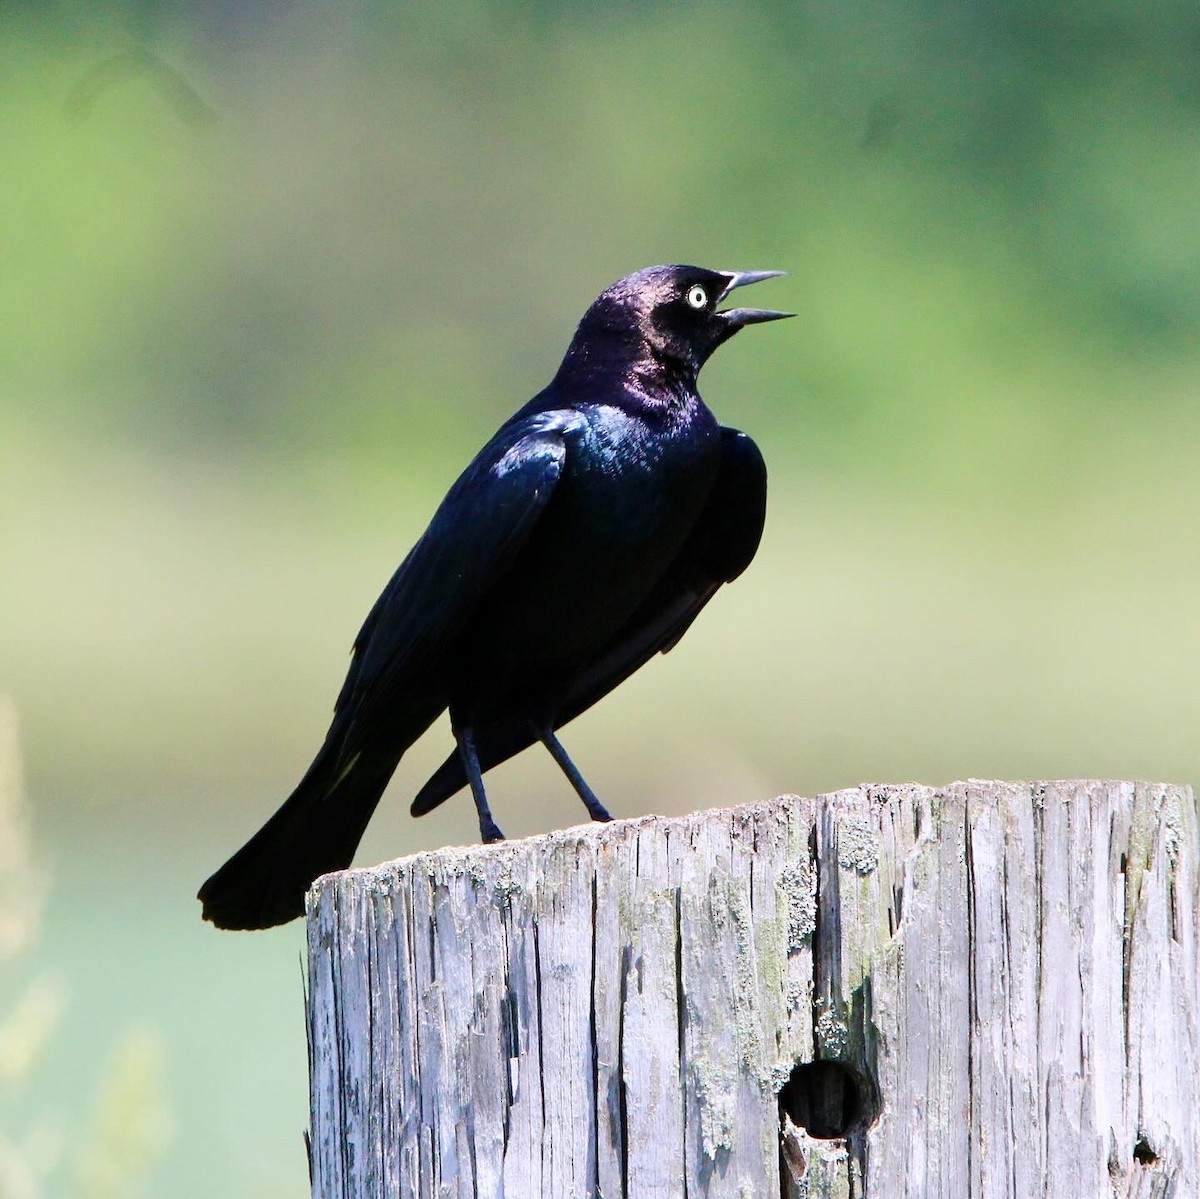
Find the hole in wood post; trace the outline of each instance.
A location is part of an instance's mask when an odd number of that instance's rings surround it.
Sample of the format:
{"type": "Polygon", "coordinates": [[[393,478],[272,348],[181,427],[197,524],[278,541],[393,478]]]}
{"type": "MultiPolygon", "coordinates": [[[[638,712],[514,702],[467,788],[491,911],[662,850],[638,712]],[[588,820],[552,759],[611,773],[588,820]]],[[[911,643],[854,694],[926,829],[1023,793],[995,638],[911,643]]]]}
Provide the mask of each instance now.
{"type": "Polygon", "coordinates": [[[841,1062],[829,1061],[797,1063],[779,1094],[781,1122],[785,1113],[793,1123],[816,1139],[832,1139],[845,1137],[856,1124],[865,1122],[869,1114],[865,1087],[855,1071],[841,1062]]]}
{"type": "Polygon", "coordinates": [[[1133,1150],[1133,1157],[1140,1164],[1146,1166],[1154,1166],[1158,1161],[1158,1155],[1144,1135],[1136,1143],[1133,1150]]]}

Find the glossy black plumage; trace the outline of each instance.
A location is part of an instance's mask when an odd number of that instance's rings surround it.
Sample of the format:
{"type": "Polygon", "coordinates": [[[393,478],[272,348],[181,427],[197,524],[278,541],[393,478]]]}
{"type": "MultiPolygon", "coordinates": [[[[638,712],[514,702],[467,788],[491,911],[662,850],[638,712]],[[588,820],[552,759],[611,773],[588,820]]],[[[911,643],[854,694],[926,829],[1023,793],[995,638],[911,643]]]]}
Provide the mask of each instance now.
{"type": "Polygon", "coordinates": [[[789,314],[716,307],[729,291],[778,272],[736,273],[673,265],[641,271],[611,286],[589,307],[551,384],[501,427],[461,475],[373,608],[360,631],[325,743],[295,791],[254,837],[202,886],[204,917],[226,928],[265,928],[302,915],[304,892],[317,875],[347,866],[383,790],[403,753],[448,706],[458,748],[415,797],[413,814],[426,813],[469,782],[485,840],[499,837],[484,794],[481,773],[541,738],[597,820],[608,817],[553,735],[656,653],[670,650],[719,586],[741,574],[757,550],[765,513],[766,471],[757,449],[747,435],[719,426],[696,392],[696,375],[712,351],[742,327],[789,314]]]}

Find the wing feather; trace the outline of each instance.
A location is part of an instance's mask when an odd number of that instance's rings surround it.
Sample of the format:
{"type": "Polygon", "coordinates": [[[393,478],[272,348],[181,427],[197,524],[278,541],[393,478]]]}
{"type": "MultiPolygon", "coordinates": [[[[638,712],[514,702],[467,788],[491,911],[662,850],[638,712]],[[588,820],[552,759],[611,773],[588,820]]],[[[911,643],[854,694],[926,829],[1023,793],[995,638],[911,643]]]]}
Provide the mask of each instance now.
{"type": "Polygon", "coordinates": [[[424,698],[423,712],[435,701],[426,697],[435,666],[476,608],[480,598],[511,566],[553,493],[566,458],[563,423],[542,416],[506,426],[454,484],[425,532],[392,577],[366,619],[356,639],[349,671],[336,703],[334,727],[341,725],[342,757],[358,739],[355,731],[370,727],[383,708],[404,710],[407,692],[424,698]]]}

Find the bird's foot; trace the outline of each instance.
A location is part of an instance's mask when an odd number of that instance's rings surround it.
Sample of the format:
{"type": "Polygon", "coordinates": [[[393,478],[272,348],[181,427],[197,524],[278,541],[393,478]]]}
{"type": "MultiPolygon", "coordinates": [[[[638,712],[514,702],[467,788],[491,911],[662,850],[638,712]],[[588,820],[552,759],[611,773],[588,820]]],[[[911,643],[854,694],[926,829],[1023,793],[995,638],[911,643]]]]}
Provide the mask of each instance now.
{"type": "Polygon", "coordinates": [[[490,819],[486,821],[480,820],[480,833],[482,842],[486,844],[490,844],[505,840],[505,836],[502,831],[494,821],[490,819]]]}

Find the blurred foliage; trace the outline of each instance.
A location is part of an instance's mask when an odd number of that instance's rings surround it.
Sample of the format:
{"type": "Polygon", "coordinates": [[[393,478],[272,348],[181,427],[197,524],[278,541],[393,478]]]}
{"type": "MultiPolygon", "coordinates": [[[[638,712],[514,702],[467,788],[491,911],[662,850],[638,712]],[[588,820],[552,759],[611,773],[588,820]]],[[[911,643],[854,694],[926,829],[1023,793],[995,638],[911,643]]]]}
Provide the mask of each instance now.
{"type": "MultiPolygon", "coordinates": [[[[581,311],[615,277],[657,261],[791,271],[761,298],[802,318],[742,336],[707,368],[701,385],[721,419],[753,432],[772,470],[768,529],[755,567],[715,602],[671,659],[649,666],[568,733],[568,747],[622,816],[884,779],[1100,774],[1196,779],[1200,709],[1200,478],[1200,338],[1200,9],[1172,0],[1144,12],[1110,0],[958,5],[923,1],[567,4],[544,0],[439,3],[58,2],[0,8],[0,216],[8,233],[0,282],[1,685],[19,699],[45,838],[66,863],[60,934],[111,993],[88,1007],[119,1030],[131,1005],[165,1029],[173,1062],[191,1062],[171,1105],[187,1128],[165,1163],[173,1195],[299,1193],[304,1179],[289,1069],[303,1069],[299,1007],[261,963],[292,980],[291,942],[206,939],[190,897],[195,885],[288,792],[320,738],[356,626],[455,474],[496,425],[550,377],[581,311]],[[127,961],[87,957],[121,929],[127,961]]],[[[551,766],[527,754],[495,774],[495,808],[511,834],[577,818],[551,766]]],[[[363,846],[363,861],[474,835],[468,803],[415,823],[385,802],[363,846]]],[[[405,800],[445,751],[444,729],[402,762],[395,789],[405,800]]],[[[0,840],[0,947],[21,937],[6,915],[9,848],[0,840]]],[[[152,1071],[135,1047],[118,1075],[153,1093],[152,1071]]]]}
{"type": "MultiPolygon", "coordinates": [[[[161,1083],[163,1050],[158,1038],[147,1030],[132,1030],[121,1044],[96,1100],[91,1135],[85,1140],[65,1131],[55,1114],[31,1111],[27,1099],[30,1078],[41,1065],[66,1007],[66,988],[57,979],[37,974],[0,1024],[0,1199],[37,1199],[46,1194],[77,1194],[80,1199],[130,1199],[144,1192],[139,1187],[171,1133],[161,1083]],[[78,1190],[64,1189],[62,1164],[77,1158],[78,1190]]],[[[38,936],[43,883],[33,860],[20,775],[15,713],[10,702],[0,695],[0,904],[0,958],[8,967],[38,936]],[[20,937],[8,935],[19,928],[20,937]]]]}
{"type": "Polygon", "coordinates": [[[825,456],[855,449],[899,402],[918,425],[952,425],[966,389],[1007,396],[1013,378],[1086,353],[1065,387],[1011,397],[1052,434],[1070,436],[1096,403],[1126,404],[1107,372],[1144,356],[1191,359],[1200,275],[1194,158],[1200,110],[1200,13],[1181,4],[1143,20],[1115,8],[1074,5],[616,5],[608,8],[455,2],[425,11],[399,6],[130,6],[68,10],[33,34],[28,11],[7,18],[3,208],[9,227],[21,230],[0,290],[6,409],[177,452],[277,451],[281,445],[365,454],[493,420],[548,375],[577,313],[609,278],[660,257],[732,254],[787,264],[806,325],[793,339],[760,339],[745,399],[746,419],[825,456]],[[798,392],[812,414],[789,420],[798,392]]]}
{"type": "MultiPolygon", "coordinates": [[[[0,962],[9,960],[26,948],[36,931],[40,919],[45,887],[44,878],[34,862],[18,742],[16,712],[11,700],[0,693],[0,962]]],[[[22,1073],[13,1054],[0,1037],[0,1076],[10,1077],[22,1073]]]]}
{"type": "Polygon", "coordinates": [[[77,1174],[79,1199],[122,1199],[140,1192],[150,1164],[160,1157],[173,1131],[163,1098],[163,1069],[164,1049],[160,1036],[147,1030],[136,1030],[128,1034],[114,1054],[94,1112],[91,1131],[81,1151],[77,1174]]]}

